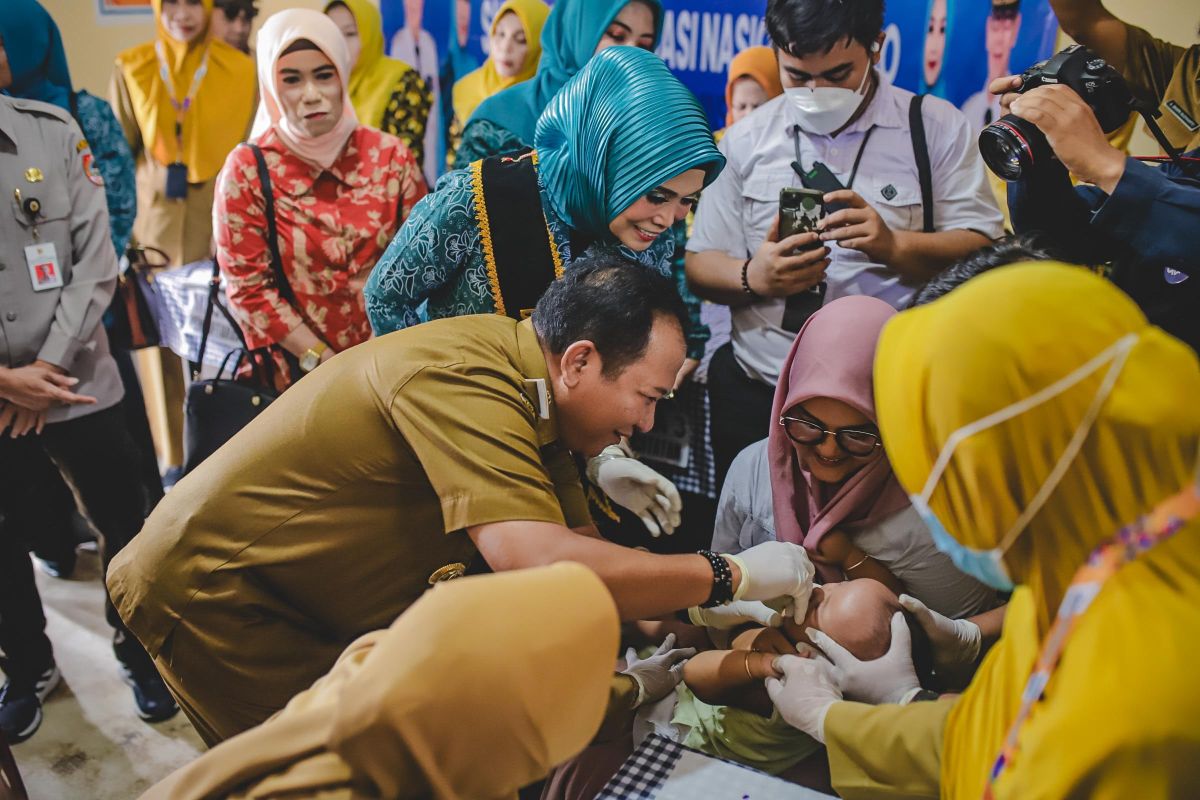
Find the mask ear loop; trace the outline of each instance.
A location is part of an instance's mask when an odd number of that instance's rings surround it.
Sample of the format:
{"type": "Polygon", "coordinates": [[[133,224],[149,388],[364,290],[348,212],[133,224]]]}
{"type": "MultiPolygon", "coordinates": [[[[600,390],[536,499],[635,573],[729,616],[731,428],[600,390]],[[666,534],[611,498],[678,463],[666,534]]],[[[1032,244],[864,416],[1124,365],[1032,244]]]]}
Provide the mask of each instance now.
{"type": "Polygon", "coordinates": [[[1049,475],[1043,482],[1041,487],[1003,538],[996,549],[1002,553],[1008,549],[1037,513],[1061,480],[1082,447],[1111,392],[1137,340],[1137,336],[1132,334],[1117,342],[1118,353],[1081,422],[1049,475]]]}

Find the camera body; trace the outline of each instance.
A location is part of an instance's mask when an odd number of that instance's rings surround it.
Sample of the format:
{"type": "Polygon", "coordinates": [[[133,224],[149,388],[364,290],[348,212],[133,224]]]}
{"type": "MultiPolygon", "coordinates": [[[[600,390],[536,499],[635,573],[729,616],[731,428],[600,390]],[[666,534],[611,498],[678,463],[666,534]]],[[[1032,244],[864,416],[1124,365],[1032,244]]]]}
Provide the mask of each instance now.
{"type": "MultiPolygon", "coordinates": [[[[1043,85],[1064,84],[1077,93],[1092,110],[1105,134],[1119,129],[1136,105],[1136,101],[1121,74],[1103,59],[1081,45],[1073,45],[1048,59],[1033,65],[1020,75],[1021,85],[1014,92],[1021,94],[1043,85]]],[[[1043,134],[1031,123],[1010,113],[983,129],[979,138],[980,151],[989,168],[1000,177],[1009,180],[1019,180],[1025,172],[1054,157],[1043,134]]]]}

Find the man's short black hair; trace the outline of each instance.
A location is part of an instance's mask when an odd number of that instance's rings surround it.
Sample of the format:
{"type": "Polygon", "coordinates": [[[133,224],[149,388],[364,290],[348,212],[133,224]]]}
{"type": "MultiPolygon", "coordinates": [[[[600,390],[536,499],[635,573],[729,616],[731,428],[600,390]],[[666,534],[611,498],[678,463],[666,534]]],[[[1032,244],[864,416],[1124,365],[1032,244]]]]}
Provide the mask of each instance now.
{"type": "Polygon", "coordinates": [[[772,43],[778,48],[797,58],[816,53],[828,53],[835,44],[851,40],[860,43],[869,51],[883,29],[884,13],[884,0],[768,0],[766,15],[766,27],[772,43]]]}
{"type": "Polygon", "coordinates": [[[239,16],[244,15],[250,20],[255,19],[259,12],[257,5],[257,0],[214,0],[214,10],[218,9],[222,11],[227,19],[231,21],[235,19],[239,16]]]}
{"type": "Polygon", "coordinates": [[[587,340],[594,344],[603,364],[603,374],[610,378],[644,355],[655,319],[663,315],[676,321],[684,333],[687,329],[688,315],[679,293],[671,280],[610,250],[594,251],[575,261],[566,271],[563,278],[552,284],[539,300],[532,315],[533,325],[544,347],[554,354],[561,354],[576,341],[587,340]]]}
{"type": "Polygon", "coordinates": [[[999,267],[1022,262],[1052,260],[1067,261],[1060,247],[1054,244],[1046,234],[1039,232],[1030,232],[1002,238],[962,258],[928,282],[916,295],[909,307],[914,307],[928,303],[943,296],[975,276],[999,267]]]}

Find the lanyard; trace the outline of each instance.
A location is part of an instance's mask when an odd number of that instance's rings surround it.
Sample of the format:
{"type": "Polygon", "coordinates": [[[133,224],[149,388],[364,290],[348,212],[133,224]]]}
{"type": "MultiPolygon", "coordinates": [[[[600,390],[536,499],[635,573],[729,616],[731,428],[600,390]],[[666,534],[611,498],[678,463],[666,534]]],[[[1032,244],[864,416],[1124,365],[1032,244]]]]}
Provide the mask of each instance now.
{"type": "Polygon", "coordinates": [[[175,93],[174,80],[169,69],[162,41],[155,42],[155,49],[159,65],[160,76],[168,94],[170,101],[176,112],[175,134],[177,145],[176,161],[180,160],[182,156],[183,144],[183,123],[184,117],[195,99],[202,81],[206,74],[208,67],[209,50],[205,49],[201,62],[192,77],[186,96],[180,102],[175,93]]]}
{"type": "MultiPolygon", "coordinates": [[[[868,141],[875,126],[871,125],[865,132],[855,157],[852,167],[848,182],[845,187],[848,189],[852,188],[862,158],[868,141]]],[[[792,125],[791,130],[794,146],[795,162],[802,167],[799,131],[800,127],[797,125],[792,125]]]]}
{"type": "Polygon", "coordinates": [[[1054,623],[1038,657],[1034,670],[1023,689],[1021,707],[1008,732],[1002,750],[991,771],[984,792],[984,800],[993,800],[995,783],[1015,758],[1019,735],[1033,708],[1039,701],[1077,623],[1100,591],[1104,583],[1122,567],[1159,543],[1170,538],[1200,512],[1200,496],[1196,487],[1190,485],[1187,489],[1164,501],[1151,514],[1124,528],[1113,537],[1095,548],[1083,565],[1079,567],[1061,603],[1054,623]]]}

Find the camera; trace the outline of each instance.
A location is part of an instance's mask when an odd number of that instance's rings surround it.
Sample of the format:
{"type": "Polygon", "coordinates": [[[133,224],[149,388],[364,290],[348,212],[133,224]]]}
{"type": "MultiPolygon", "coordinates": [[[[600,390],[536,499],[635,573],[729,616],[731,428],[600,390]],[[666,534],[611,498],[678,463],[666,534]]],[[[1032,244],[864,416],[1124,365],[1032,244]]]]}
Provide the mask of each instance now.
{"type": "MultiPolygon", "coordinates": [[[[1120,73],[1103,59],[1081,45],[1074,45],[1022,72],[1020,86],[1014,92],[1021,94],[1040,86],[1061,83],[1075,91],[1091,108],[1104,132],[1111,133],[1123,125],[1136,105],[1135,98],[1120,73]]],[[[987,166],[998,176],[1009,181],[1019,180],[1030,171],[1053,159],[1054,155],[1045,137],[1033,124],[1010,113],[986,127],[979,136],[980,152],[987,166]]]]}

